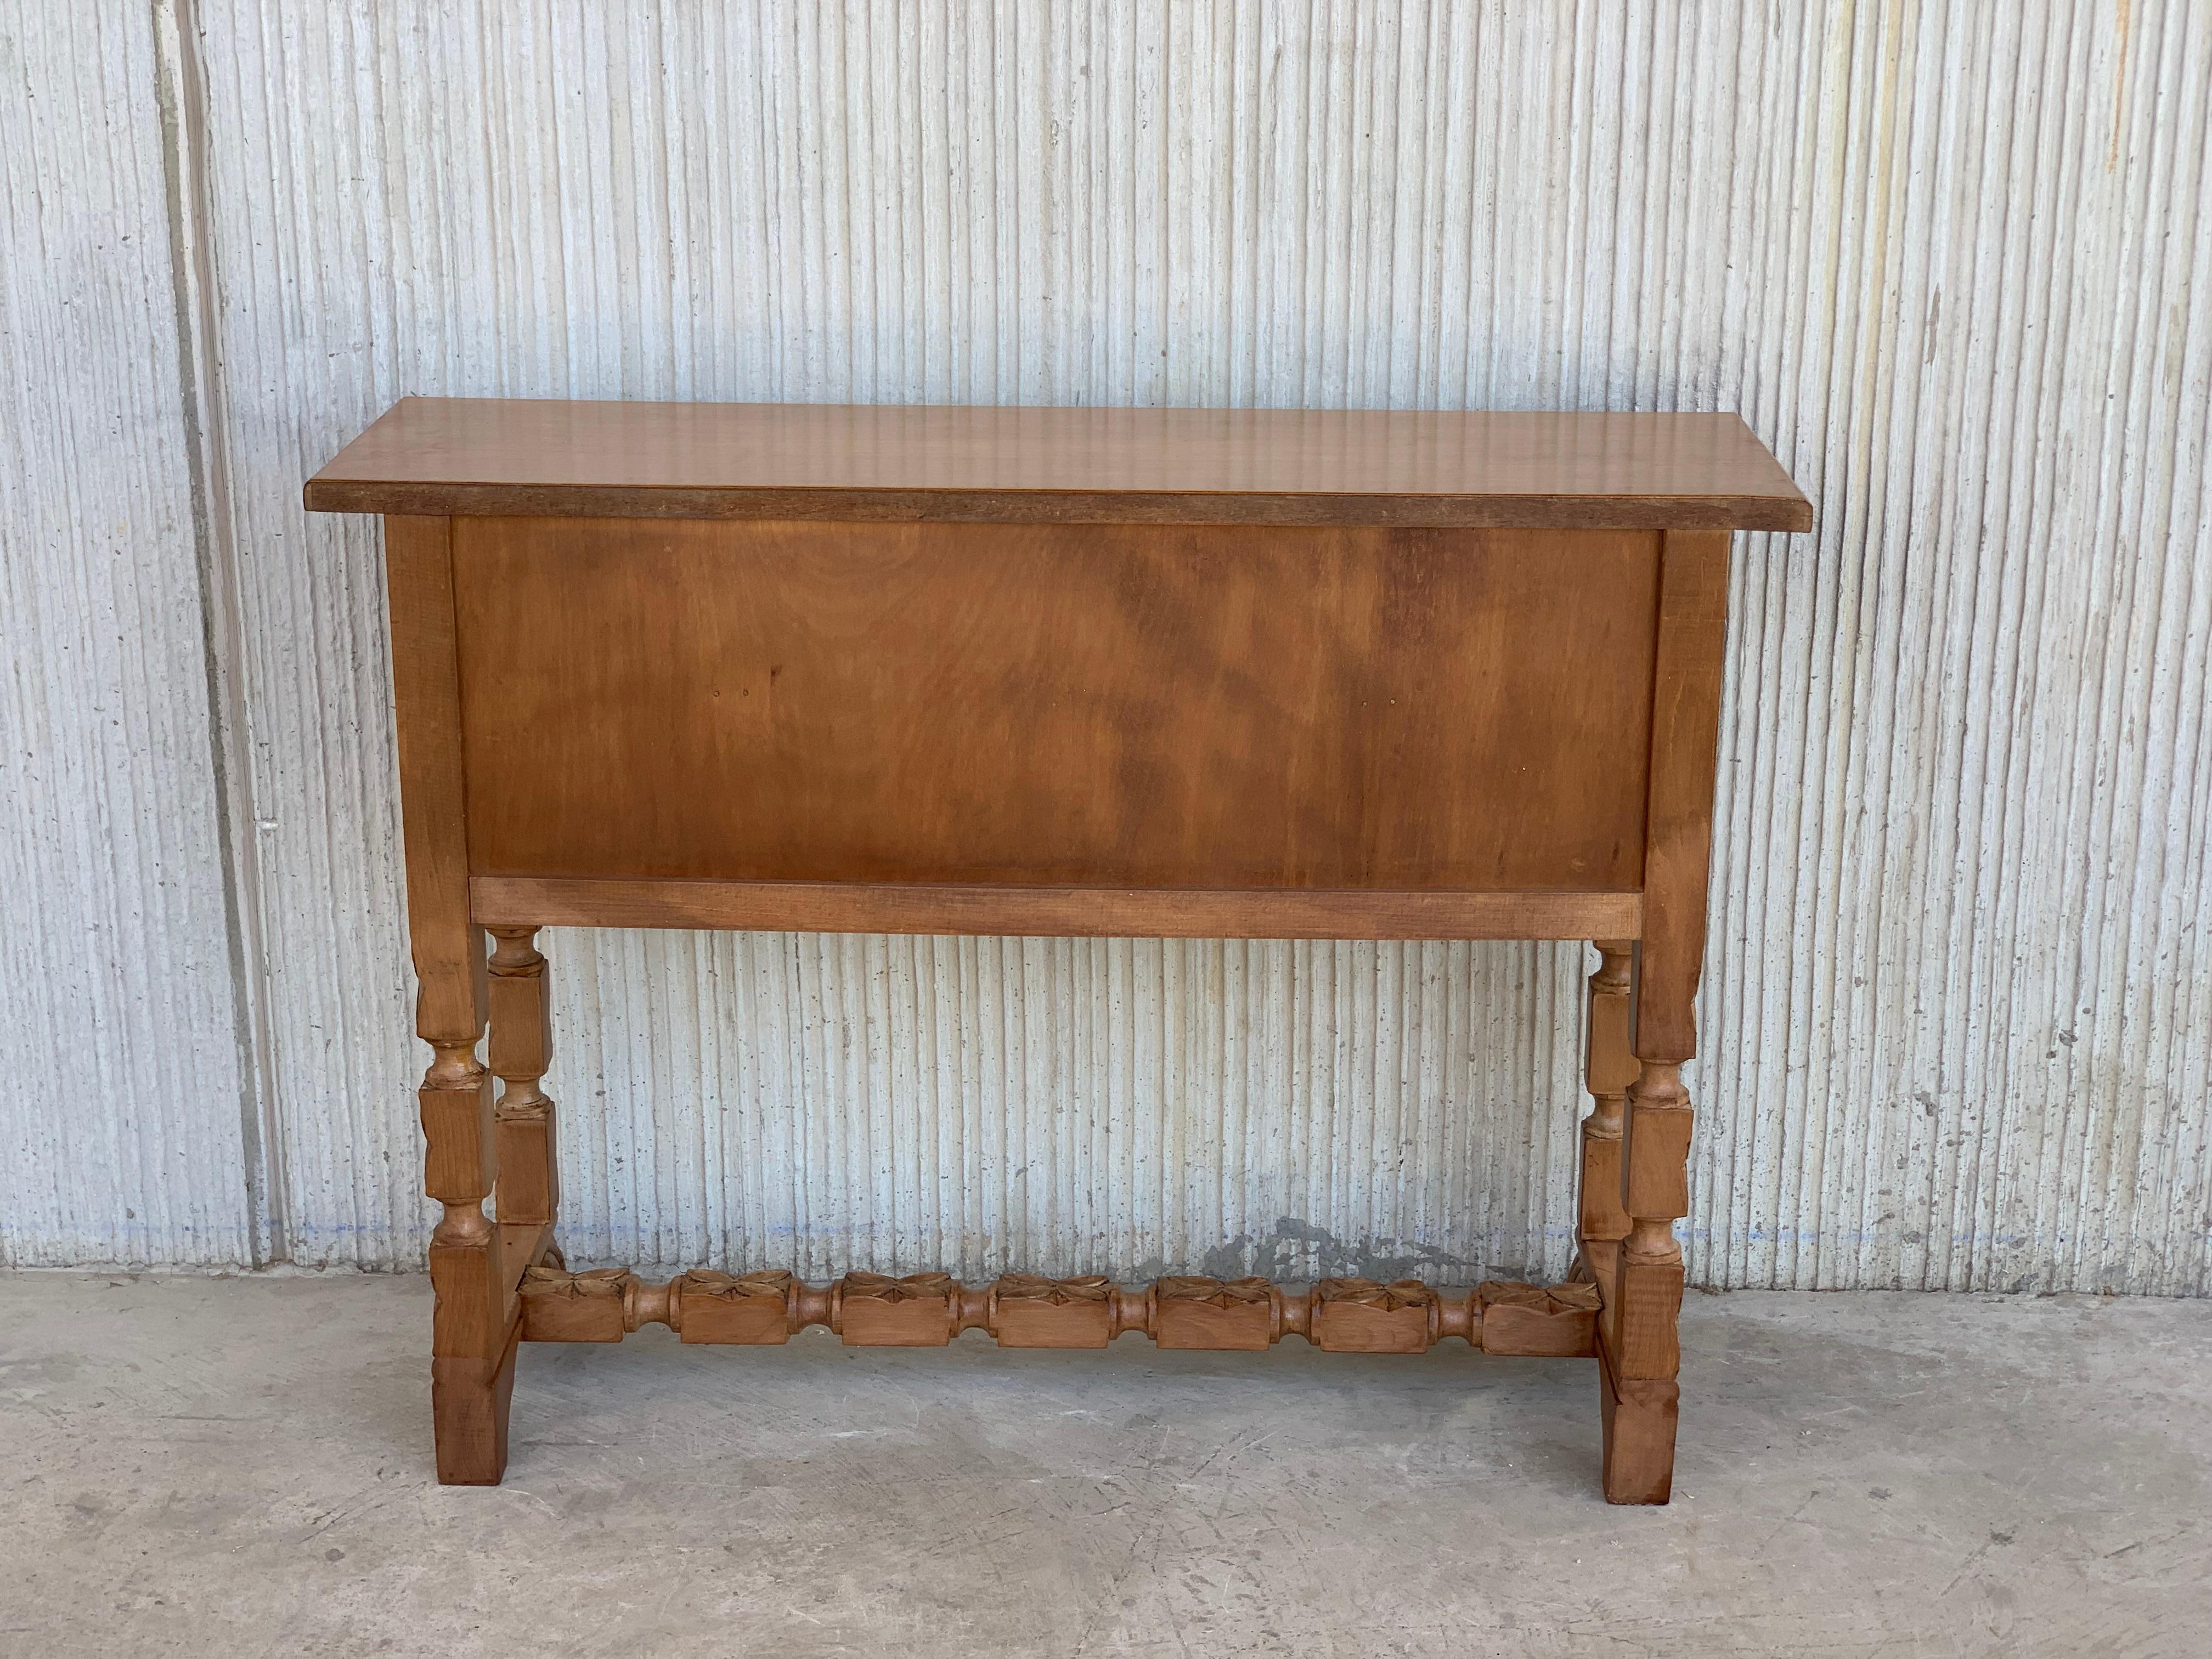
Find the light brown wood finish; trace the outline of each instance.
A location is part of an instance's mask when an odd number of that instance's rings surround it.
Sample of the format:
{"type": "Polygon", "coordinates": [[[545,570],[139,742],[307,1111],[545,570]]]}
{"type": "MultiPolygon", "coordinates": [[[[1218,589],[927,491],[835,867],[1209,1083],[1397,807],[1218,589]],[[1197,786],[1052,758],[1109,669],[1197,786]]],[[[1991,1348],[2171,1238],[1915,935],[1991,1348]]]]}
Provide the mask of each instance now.
{"type": "Polygon", "coordinates": [[[1425,1351],[1437,1339],[1442,1301],[1436,1292],[1419,1281],[1405,1280],[1383,1285],[1362,1278],[1334,1278],[1321,1282],[1312,1289],[1307,1328],[1310,1341],[1327,1351],[1353,1352],[1417,1352],[1425,1351]]]}
{"type": "Polygon", "coordinates": [[[1670,531],[1663,539],[1652,705],[1644,926],[1637,958],[1633,1048],[1640,1067],[1626,1094],[1621,1169],[1621,1200],[1631,1223],[1619,1249],[1605,1322],[1605,1493],[1614,1503],[1663,1503],[1668,1498],[1679,1406],[1677,1323],[1685,1281],[1683,1256],[1671,1225],[1689,1212],[1687,1172],[1693,1115],[1680,1067],[1695,1052],[1694,1002],[1702,963],[1727,617],[1729,539],[1724,533],[1670,531]]]}
{"type": "Polygon", "coordinates": [[[1589,978],[1585,1031],[1586,1085],[1594,1103],[1582,1127],[1582,1158],[1578,1225],[1580,1266],[1593,1282],[1609,1291],[1614,1284],[1620,1243],[1630,1233],[1630,1218],[1623,1206],[1621,1154],[1625,1129],[1625,1096],[1639,1069],[1632,1052],[1631,1029],[1633,941],[1626,938],[1599,939],[1600,964],[1589,978]]]}
{"type": "Polygon", "coordinates": [[[421,1093],[428,1190],[446,1206],[430,1248],[439,1477],[499,1480],[517,1340],[609,1341],[658,1322],[690,1342],[772,1346],[820,1325],[856,1346],[938,1346],[976,1329],[1010,1346],[1090,1347],[1137,1332],[1166,1346],[1262,1350],[1293,1334],[1334,1351],[1413,1352],[1455,1335],[1492,1353],[1595,1355],[1601,1382],[1604,1493],[1615,1502],[1665,1502],[1672,1480],[1691,1107],[1683,1083],[1702,949],[1731,527],[1806,528],[1810,508],[1735,417],[728,408],[406,401],[308,486],[311,507],[386,512],[418,1030],[434,1054],[421,1093]],[[1299,938],[1584,938],[1601,941],[1590,996],[1577,1283],[1550,1288],[1486,1281],[1464,1294],[1334,1279],[1301,1292],[1258,1279],[1169,1279],[1142,1287],[1013,1274],[980,1286],[929,1273],[805,1285],[787,1273],[568,1272],[550,1239],[557,1210],[544,965],[535,931],[553,925],[1299,938]]]}
{"type": "Polygon", "coordinates": [[[1653,692],[1650,702],[1650,762],[1641,773],[1647,783],[1645,903],[1636,1004],[1635,1053],[1644,1061],[1685,1062],[1695,1054],[1694,1001],[1702,968],[1720,705],[1726,644],[1729,538],[1723,532],[1671,532],[1662,538],[1653,692]]]}
{"type": "Polygon", "coordinates": [[[558,1188],[554,1103],[540,1085],[550,1059],[550,1004],[545,958],[533,947],[535,927],[507,926],[489,929],[497,942],[489,961],[489,1068],[503,1084],[495,1108],[497,1152],[496,1207],[501,1225],[550,1226],[557,1215],[558,1188]]]}
{"type": "Polygon", "coordinates": [[[799,1326],[798,1294],[802,1288],[789,1272],[766,1269],[738,1276],[714,1270],[694,1270],[674,1282],[668,1304],[674,1324],[684,1343],[783,1344],[799,1326]]]}
{"type": "Polygon", "coordinates": [[[1056,1279],[1020,1274],[1002,1275],[994,1285],[988,1310],[990,1328],[1001,1346],[1066,1349],[1105,1347],[1115,1335],[1112,1310],[1114,1288],[1102,1274],[1056,1279]]]}
{"type": "Polygon", "coordinates": [[[310,510],[393,514],[912,520],[1620,528],[1810,529],[1811,507],[1736,415],[769,405],[404,398],[307,483],[310,510]]]}
{"type": "Polygon", "coordinates": [[[470,884],[477,921],[495,927],[530,917],[545,925],[1003,936],[1447,939],[1565,939],[1639,932],[1640,893],[1550,891],[1443,892],[1168,889],[1149,890],[940,884],[865,884],[545,878],[478,876],[470,884]]]}
{"type": "Polygon", "coordinates": [[[425,1042],[475,1042],[483,1033],[487,1011],[483,941],[469,913],[466,892],[470,867],[466,833],[458,651],[450,556],[450,520],[443,518],[390,517],[385,520],[386,558],[410,947],[418,981],[416,1032],[425,1042]]]}
{"type": "Polygon", "coordinates": [[[1101,1348],[1127,1332],[1144,1334],[1164,1348],[1261,1352],[1295,1334],[1326,1352],[1417,1353],[1450,1336],[1496,1356],[1594,1357],[1599,1292],[1587,1283],[1545,1286],[1492,1279],[1457,1292],[1404,1279],[1387,1285],[1364,1278],[1326,1279],[1307,1290],[1289,1289],[1261,1278],[1167,1277],[1139,1289],[1113,1285],[1101,1275],[1057,1279],[1010,1273],[983,1286],[965,1285],[941,1271],[896,1277],[857,1272],[825,1286],[809,1286],[783,1270],[758,1270],[741,1276],[697,1269],[656,1285],[621,1267],[579,1272],[532,1266],[523,1278],[521,1338],[526,1341],[611,1342],[652,1322],[667,1325],[686,1343],[779,1346],[811,1325],[832,1330],[849,1346],[944,1346],[968,1329],[990,1334],[1002,1347],[1101,1348]]]}
{"type": "Polygon", "coordinates": [[[1659,538],[1648,532],[925,526],[459,520],[454,544],[471,866],[480,875],[1223,889],[1633,890],[1640,885],[1659,538]]]}
{"type": "Polygon", "coordinates": [[[495,1484],[504,1471],[516,1331],[511,1286],[502,1268],[501,1233],[483,1210],[497,1176],[491,1079],[475,1052],[487,1018],[488,978],[483,933],[470,916],[458,653],[455,643],[448,520],[396,517],[386,520],[386,568],[398,723],[410,945],[419,985],[416,1030],[434,1053],[417,1097],[426,1140],[425,1191],[444,1206],[428,1251],[434,1295],[432,1377],[439,1479],[451,1484],[495,1484]]]}

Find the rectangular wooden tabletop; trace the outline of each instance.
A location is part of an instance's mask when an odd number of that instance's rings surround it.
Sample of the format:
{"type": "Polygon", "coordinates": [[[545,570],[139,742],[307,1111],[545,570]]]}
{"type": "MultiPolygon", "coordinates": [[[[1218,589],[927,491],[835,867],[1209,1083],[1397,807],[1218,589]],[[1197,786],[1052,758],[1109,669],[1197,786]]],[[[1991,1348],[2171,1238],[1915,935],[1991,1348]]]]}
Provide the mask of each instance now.
{"type": "Polygon", "coordinates": [[[1735,414],[1601,414],[700,404],[404,398],[306,484],[309,510],[415,514],[1308,525],[1805,531],[1812,526],[1811,505],[1735,414]]]}

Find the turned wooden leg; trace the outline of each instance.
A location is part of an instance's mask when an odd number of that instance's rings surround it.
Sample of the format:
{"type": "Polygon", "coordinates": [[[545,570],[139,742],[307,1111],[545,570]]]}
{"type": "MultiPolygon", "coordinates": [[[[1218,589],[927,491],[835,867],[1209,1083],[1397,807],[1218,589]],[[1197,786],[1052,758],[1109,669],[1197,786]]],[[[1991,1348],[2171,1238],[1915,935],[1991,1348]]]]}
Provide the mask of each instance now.
{"type": "Polygon", "coordinates": [[[1594,1107],[1583,1123],[1577,1278],[1589,1280],[1609,1295],[1613,1285],[1620,1243],[1630,1232],[1629,1217],[1622,1204],[1621,1165],[1626,1091],[1638,1073],[1630,1033],[1632,941],[1597,941],[1601,962],[1589,979],[1586,1035],[1586,1083],[1594,1107]]]}
{"type": "Polygon", "coordinates": [[[418,981],[416,1032],[434,1053],[417,1097],[426,1139],[425,1192],[444,1206],[428,1254],[435,1297],[431,1368],[438,1479],[448,1484],[494,1484],[503,1475],[518,1323],[513,1285],[504,1271],[499,1229],[483,1212],[498,1174],[491,1077],[477,1055],[489,1007],[484,935],[471,917],[449,520],[396,515],[386,519],[386,565],[391,614],[410,947],[418,981]]]}
{"type": "Polygon", "coordinates": [[[1603,1371],[1605,1496],[1613,1503],[1664,1504],[1670,1493],[1679,1393],[1680,1349],[1676,1326],[1684,1286],[1684,1261],[1671,1222],[1687,1212],[1687,1158],[1692,1115],[1677,1064],[1647,1062],[1630,1088],[1626,1103],[1621,1191],[1631,1224],[1619,1255],[1604,1322],[1608,1339],[1600,1346],[1603,1371]]]}
{"type": "Polygon", "coordinates": [[[1678,1316],[1684,1287],[1683,1256],[1671,1224],[1688,1212],[1688,1170],[1692,1115],[1680,1068],[1696,1052],[1694,1005],[1702,963],[1729,578],[1728,532],[1668,531],[1662,538],[1647,818],[1644,929],[1635,965],[1632,1050],[1639,1067],[1626,1093],[1620,1187],[1629,1229],[1620,1245],[1601,1328],[1605,1496],[1613,1503],[1664,1504],[1670,1496],[1679,1395],[1678,1316]]]}
{"type": "Polygon", "coordinates": [[[497,943],[489,959],[489,1069],[502,1084],[495,1110],[497,1162],[496,1209],[504,1243],[517,1248],[505,1267],[516,1273],[536,1260],[550,1243],[550,1231],[557,1217],[558,1188],[553,1103],[540,1086],[550,1057],[549,1004],[544,957],[533,946],[535,928],[496,927],[489,930],[497,943]]]}
{"type": "Polygon", "coordinates": [[[445,1207],[429,1244],[428,1262],[435,1297],[433,1334],[433,1390],[438,1476],[446,1484],[496,1484],[506,1462],[507,1407],[512,1388],[515,1334],[509,1315],[513,1297],[503,1271],[500,1231],[483,1212],[498,1174],[491,1076],[476,1059],[474,1038],[465,1041],[433,1039],[436,1055],[418,1095],[426,1139],[426,1192],[445,1207]]]}

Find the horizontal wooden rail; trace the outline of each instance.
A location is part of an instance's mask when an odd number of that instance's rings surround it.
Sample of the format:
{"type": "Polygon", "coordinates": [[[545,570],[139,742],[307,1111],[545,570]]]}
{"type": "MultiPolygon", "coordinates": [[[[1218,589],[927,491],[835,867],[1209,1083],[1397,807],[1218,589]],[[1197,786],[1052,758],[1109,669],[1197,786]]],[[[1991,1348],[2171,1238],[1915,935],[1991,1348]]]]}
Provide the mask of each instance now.
{"type": "Polygon", "coordinates": [[[854,1273],[826,1285],[811,1285],[779,1269],[736,1275],[697,1269],[659,1284],[620,1267],[575,1272],[552,1266],[531,1266],[520,1284],[524,1340],[613,1342],[649,1323],[666,1324],[687,1344],[778,1345],[810,1326],[825,1326],[850,1346],[942,1346],[964,1330],[984,1330],[1003,1347],[1102,1348],[1124,1332],[1139,1331],[1164,1348],[1261,1351],[1291,1333],[1329,1352],[1418,1353],[1453,1335],[1490,1354],[1589,1358],[1595,1352],[1599,1291],[1589,1283],[1541,1286],[1491,1279],[1455,1293],[1407,1280],[1385,1285],[1367,1279],[1328,1279],[1305,1290],[1286,1290],[1261,1278],[1165,1277],[1143,1287],[1123,1287],[1097,1275],[1058,1279],[1013,1273],[969,1286],[939,1272],[894,1277],[854,1273]]]}
{"type": "Polygon", "coordinates": [[[1445,939],[1634,939],[1642,930],[1642,895],[1635,890],[1521,890],[1480,891],[1158,889],[1136,890],[999,884],[547,878],[478,874],[469,882],[472,917],[479,925],[511,927],[579,926],[1028,936],[1445,939]]]}

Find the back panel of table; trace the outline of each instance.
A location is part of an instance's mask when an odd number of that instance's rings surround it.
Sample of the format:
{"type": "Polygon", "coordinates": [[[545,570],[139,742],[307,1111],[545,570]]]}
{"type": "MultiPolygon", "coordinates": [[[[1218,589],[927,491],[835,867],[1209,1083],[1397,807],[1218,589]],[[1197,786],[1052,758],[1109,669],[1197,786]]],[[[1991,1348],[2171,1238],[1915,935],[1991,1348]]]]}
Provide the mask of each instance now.
{"type": "Polygon", "coordinates": [[[1634,890],[1641,885],[1659,544],[1656,532],[1092,525],[858,524],[564,518],[458,518],[452,522],[471,869],[477,875],[1311,890],[1634,890]]]}

